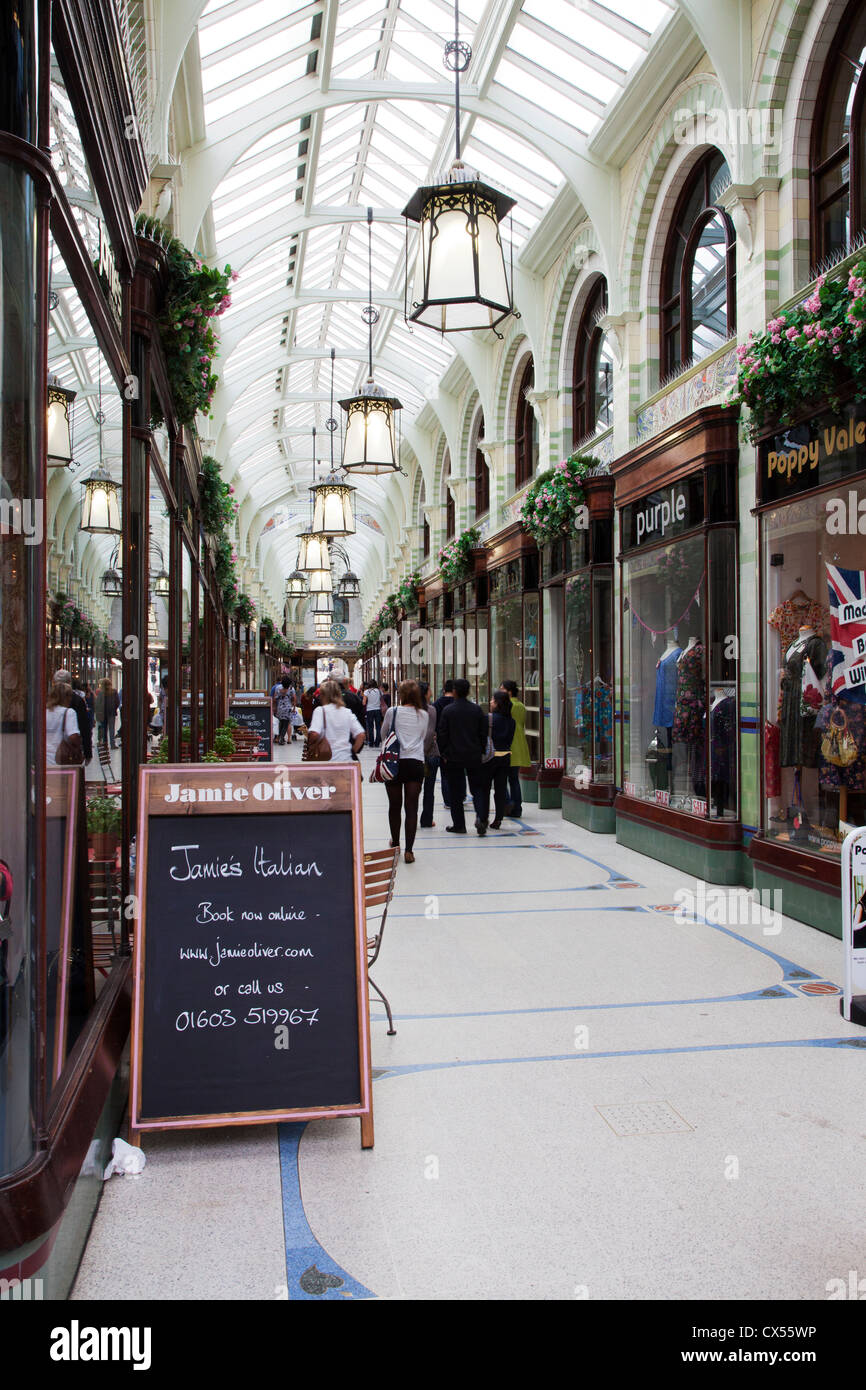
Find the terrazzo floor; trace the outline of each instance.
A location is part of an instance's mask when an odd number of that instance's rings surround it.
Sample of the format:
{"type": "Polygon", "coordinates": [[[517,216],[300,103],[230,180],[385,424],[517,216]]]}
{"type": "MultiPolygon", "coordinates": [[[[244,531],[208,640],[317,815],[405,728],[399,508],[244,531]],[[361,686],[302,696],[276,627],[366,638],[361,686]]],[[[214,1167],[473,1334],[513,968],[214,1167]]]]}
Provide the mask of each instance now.
{"type": "MultiPolygon", "coordinates": [[[[437,793],[436,828],[418,831],[415,865],[401,864],[376,978],[394,1006],[397,1036],[387,1037],[384,1012],[375,997],[371,1006],[376,1148],[361,1150],[357,1119],[154,1135],[142,1143],[148,1160],[143,1176],[107,1182],[72,1297],[76,1299],[730,1299],[826,1299],[828,1283],[863,1265],[865,1034],[838,1015],[841,944],[792,919],[761,920],[745,890],[725,890],[726,925],[682,914],[678,890],[699,888],[677,871],[532,807],[483,839],[452,837],[437,793]]],[[[384,789],[364,782],[365,844],[372,850],[388,844],[384,789]]],[[[280,761],[300,760],[297,744],[275,750],[280,761]]]]}

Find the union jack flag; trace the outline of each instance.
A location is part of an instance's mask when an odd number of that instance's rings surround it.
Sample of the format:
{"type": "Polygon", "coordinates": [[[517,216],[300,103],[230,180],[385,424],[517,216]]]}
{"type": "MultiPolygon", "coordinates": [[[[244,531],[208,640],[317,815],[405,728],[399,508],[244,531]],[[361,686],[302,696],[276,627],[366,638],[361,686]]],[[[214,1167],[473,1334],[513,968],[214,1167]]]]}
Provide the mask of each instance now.
{"type": "Polygon", "coordinates": [[[831,616],[832,664],[832,690],[834,697],[852,688],[866,684],[866,578],[863,571],[845,569],[826,563],[831,616]]]}

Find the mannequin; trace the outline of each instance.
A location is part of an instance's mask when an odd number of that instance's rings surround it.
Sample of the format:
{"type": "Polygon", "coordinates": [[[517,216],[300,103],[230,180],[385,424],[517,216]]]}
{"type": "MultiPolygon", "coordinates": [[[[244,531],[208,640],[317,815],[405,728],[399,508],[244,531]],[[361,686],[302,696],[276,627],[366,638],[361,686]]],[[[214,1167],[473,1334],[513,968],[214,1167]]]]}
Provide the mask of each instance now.
{"type": "Polygon", "coordinates": [[[786,650],[781,674],[780,747],[780,766],[793,767],[799,772],[804,767],[816,767],[818,757],[818,742],[815,732],[816,712],[803,701],[802,690],[805,662],[809,661],[816,676],[820,681],[825,677],[827,662],[827,650],[825,642],[809,624],[803,624],[798,630],[797,636],[786,650]]]}
{"type": "Polygon", "coordinates": [[[674,719],[678,672],[677,662],[682,653],[673,631],[656,666],[656,678],[655,697],[652,722],[658,732],[657,737],[659,756],[657,786],[661,789],[668,789],[672,741],[672,728],[674,719]]]}
{"type": "Polygon", "coordinates": [[[678,659],[677,682],[673,728],[673,741],[686,743],[692,746],[700,744],[703,739],[703,721],[706,710],[706,692],[704,662],[704,647],[697,635],[691,635],[685,649],[678,659]]]}

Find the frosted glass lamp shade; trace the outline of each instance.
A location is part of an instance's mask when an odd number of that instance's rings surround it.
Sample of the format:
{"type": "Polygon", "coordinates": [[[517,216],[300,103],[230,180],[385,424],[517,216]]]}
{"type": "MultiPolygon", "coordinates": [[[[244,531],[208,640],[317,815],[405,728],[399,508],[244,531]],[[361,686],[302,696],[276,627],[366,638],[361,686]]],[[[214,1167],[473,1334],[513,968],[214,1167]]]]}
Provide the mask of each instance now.
{"type": "Polygon", "coordinates": [[[309,587],[310,594],[316,594],[321,593],[330,595],[332,592],[332,579],[330,570],[316,570],[310,572],[309,577],[310,582],[309,587]]]}
{"type": "Polygon", "coordinates": [[[317,570],[330,570],[330,561],[327,537],[311,532],[302,532],[299,538],[300,548],[298,567],[301,571],[307,572],[317,570]]]}
{"type": "Polygon", "coordinates": [[[83,484],[85,489],[81,525],[82,530],[97,534],[120,534],[121,529],[118,486],[106,471],[100,468],[83,484]]]}
{"type": "Polygon", "coordinates": [[[301,571],[296,569],[287,579],[286,584],[286,593],[287,597],[295,598],[304,596],[307,592],[307,578],[301,571]]]}
{"type": "Polygon", "coordinates": [[[76,393],[63,387],[57,377],[50,376],[48,380],[47,397],[47,467],[67,467],[72,461],[72,453],[70,419],[70,408],[76,393]]]}
{"type": "Polygon", "coordinates": [[[403,408],[398,399],[388,397],[369,380],[360,395],[340,402],[347,415],[344,441],[343,468],[348,472],[375,476],[399,471],[398,451],[395,426],[395,412],[403,408]]]}
{"type": "Polygon", "coordinates": [[[356,530],[352,495],[356,489],[337,474],[333,474],[328,478],[310,488],[313,500],[312,532],[329,536],[342,536],[354,534],[356,530]]]}
{"type": "Polygon", "coordinates": [[[351,571],[347,570],[338,584],[340,595],[346,598],[356,598],[360,597],[360,583],[358,577],[351,571]]]}
{"type": "Polygon", "coordinates": [[[320,592],[311,594],[310,603],[310,611],[315,615],[327,615],[330,621],[333,611],[333,601],[332,594],[328,592],[320,592]]]}
{"type": "Polygon", "coordinates": [[[513,311],[499,226],[516,201],[476,179],[469,178],[461,165],[454,165],[445,184],[419,188],[402,213],[407,220],[419,224],[418,245],[413,284],[407,287],[408,318],[444,333],[494,328],[513,311]]]}

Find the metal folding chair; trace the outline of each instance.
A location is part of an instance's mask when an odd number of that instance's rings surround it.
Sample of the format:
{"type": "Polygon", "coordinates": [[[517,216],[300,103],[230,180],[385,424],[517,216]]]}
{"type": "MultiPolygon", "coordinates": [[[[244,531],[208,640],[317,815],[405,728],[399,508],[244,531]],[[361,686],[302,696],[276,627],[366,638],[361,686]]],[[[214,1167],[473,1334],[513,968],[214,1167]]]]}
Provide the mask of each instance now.
{"type": "Polygon", "coordinates": [[[387,998],[369,974],[369,967],[376,963],[381,948],[388,908],[393,895],[400,852],[398,847],[369,852],[364,855],[365,904],[368,930],[370,925],[369,913],[381,907],[382,911],[376,934],[367,936],[368,982],[385,1006],[389,1025],[388,1035],[396,1035],[391,1008],[387,998]]]}

